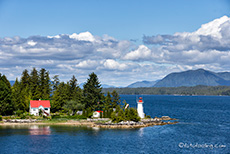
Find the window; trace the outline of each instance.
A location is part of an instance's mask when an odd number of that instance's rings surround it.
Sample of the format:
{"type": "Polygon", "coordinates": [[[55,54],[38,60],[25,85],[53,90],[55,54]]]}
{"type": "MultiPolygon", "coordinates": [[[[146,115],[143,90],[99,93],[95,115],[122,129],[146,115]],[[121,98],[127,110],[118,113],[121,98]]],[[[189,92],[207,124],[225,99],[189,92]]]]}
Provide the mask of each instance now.
{"type": "Polygon", "coordinates": [[[33,109],[33,111],[36,111],[36,109],[33,109]]]}
{"type": "Polygon", "coordinates": [[[48,108],[45,108],[45,110],[48,110],[48,108]]]}

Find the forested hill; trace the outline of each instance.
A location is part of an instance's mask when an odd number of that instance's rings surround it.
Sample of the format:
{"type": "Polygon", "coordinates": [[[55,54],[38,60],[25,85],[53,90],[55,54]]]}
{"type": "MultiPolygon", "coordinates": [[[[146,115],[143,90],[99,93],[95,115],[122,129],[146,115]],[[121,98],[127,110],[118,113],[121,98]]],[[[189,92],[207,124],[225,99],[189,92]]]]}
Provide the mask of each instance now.
{"type": "Polygon", "coordinates": [[[223,95],[230,96],[230,86],[196,86],[194,87],[151,87],[133,88],[104,88],[102,91],[103,93],[110,92],[114,90],[115,90],[120,94],[129,94],[133,95],[136,94],[136,95],[140,94],[159,95],[223,95]]]}
{"type": "Polygon", "coordinates": [[[230,86],[230,72],[225,72],[217,73],[209,71],[203,69],[200,69],[196,70],[192,70],[176,73],[172,73],[168,75],[164,78],[158,82],[156,83],[154,87],[175,87],[188,86],[188,87],[200,85],[213,86],[230,86]]]}

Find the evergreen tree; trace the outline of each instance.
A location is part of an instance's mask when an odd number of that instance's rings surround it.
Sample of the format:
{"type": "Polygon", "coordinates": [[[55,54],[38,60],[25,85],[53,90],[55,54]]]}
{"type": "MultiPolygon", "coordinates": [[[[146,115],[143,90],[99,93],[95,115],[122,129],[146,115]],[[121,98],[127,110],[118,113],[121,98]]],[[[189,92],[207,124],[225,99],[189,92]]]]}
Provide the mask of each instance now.
{"type": "Polygon", "coordinates": [[[43,68],[42,68],[39,73],[39,89],[41,96],[40,94],[40,99],[44,99],[45,91],[45,74],[46,70],[43,68]]]}
{"type": "Polygon", "coordinates": [[[112,98],[110,92],[108,91],[106,96],[105,99],[105,107],[109,107],[107,108],[112,107],[112,98]]]}
{"type": "Polygon", "coordinates": [[[71,100],[69,101],[68,101],[64,104],[63,109],[73,115],[75,115],[76,111],[81,110],[85,109],[84,108],[84,105],[80,103],[76,102],[78,101],[71,100]]]}
{"type": "Polygon", "coordinates": [[[25,69],[22,73],[21,82],[20,80],[21,86],[22,89],[26,89],[29,90],[30,82],[30,77],[29,73],[27,69],[25,69]]]}
{"type": "Polygon", "coordinates": [[[36,100],[40,99],[41,92],[39,90],[39,79],[38,72],[35,67],[34,69],[33,67],[33,69],[30,75],[30,89],[32,96],[31,98],[34,100],[36,100]]]}
{"type": "Polygon", "coordinates": [[[102,106],[103,108],[103,102],[104,96],[102,92],[101,93],[102,89],[100,83],[98,80],[98,78],[96,74],[95,73],[91,73],[89,76],[89,77],[83,87],[84,87],[83,93],[85,104],[86,102],[86,106],[87,108],[89,107],[93,109],[93,110],[97,109],[97,110],[101,108],[102,106]]]}
{"type": "Polygon", "coordinates": [[[22,90],[19,82],[18,81],[17,77],[16,80],[12,88],[12,101],[15,107],[15,110],[20,110],[24,111],[26,110],[25,101],[24,103],[25,99],[24,96],[22,94],[22,90]]]}
{"type": "Polygon", "coordinates": [[[116,108],[117,105],[120,105],[120,97],[118,93],[114,90],[113,90],[111,94],[112,96],[112,108],[116,108]]]}
{"type": "Polygon", "coordinates": [[[60,79],[59,81],[58,75],[56,75],[53,77],[52,86],[52,92],[53,94],[55,90],[56,91],[59,84],[60,84],[60,79]]]}
{"type": "Polygon", "coordinates": [[[68,91],[69,87],[70,88],[68,84],[66,84],[63,82],[61,82],[58,86],[56,91],[54,91],[54,93],[52,97],[52,105],[51,103],[52,109],[51,107],[52,112],[54,112],[61,111],[66,102],[67,101],[69,100],[68,91]]]}
{"type": "Polygon", "coordinates": [[[129,109],[129,113],[127,119],[127,120],[132,121],[136,121],[134,122],[140,121],[141,118],[140,118],[136,109],[132,108],[129,109]]]}
{"type": "Polygon", "coordinates": [[[51,84],[50,80],[49,73],[47,70],[45,73],[45,82],[44,89],[45,87],[44,93],[45,91],[44,98],[45,100],[46,98],[46,100],[50,98],[52,88],[51,90],[51,84]]]}
{"type": "Polygon", "coordinates": [[[78,85],[77,82],[77,80],[74,75],[73,76],[69,82],[70,87],[69,94],[70,97],[69,100],[73,100],[79,103],[82,103],[83,102],[82,91],[78,85]]]}
{"type": "Polygon", "coordinates": [[[49,72],[48,72],[43,68],[42,68],[39,73],[39,87],[41,95],[40,94],[40,99],[49,99],[51,92],[51,86],[50,81],[49,72]]]}
{"type": "Polygon", "coordinates": [[[3,77],[0,73],[0,115],[7,115],[12,114],[13,110],[12,99],[12,95],[10,82],[9,82],[4,74],[3,77]]]}
{"type": "Polygon", "coordinates": [[[23,105],[22,103],[20,108],[24,111],[28,111],[29,109],[29,104],[32,97],[32,95],[30,89],[30,77],[28,73],[28,71],[29,70],[25,69],[22,74],[21,80],[20,83],[20,88],[23,105]]]}

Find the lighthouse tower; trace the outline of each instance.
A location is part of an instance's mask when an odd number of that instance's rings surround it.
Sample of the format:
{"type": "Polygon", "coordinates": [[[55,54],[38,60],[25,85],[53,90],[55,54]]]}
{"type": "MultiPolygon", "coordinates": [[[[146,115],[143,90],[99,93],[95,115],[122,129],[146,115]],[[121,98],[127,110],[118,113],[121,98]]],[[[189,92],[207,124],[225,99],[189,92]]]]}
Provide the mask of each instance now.
{"type": "Polygon", "coordinates": [[[140,118],[144,118],[145,116],[144,112],[143,111],[143,102],[142,97],[139,97],[139,100],[137,101],[138,107],[137,108],[138,114],[140,118]]]}

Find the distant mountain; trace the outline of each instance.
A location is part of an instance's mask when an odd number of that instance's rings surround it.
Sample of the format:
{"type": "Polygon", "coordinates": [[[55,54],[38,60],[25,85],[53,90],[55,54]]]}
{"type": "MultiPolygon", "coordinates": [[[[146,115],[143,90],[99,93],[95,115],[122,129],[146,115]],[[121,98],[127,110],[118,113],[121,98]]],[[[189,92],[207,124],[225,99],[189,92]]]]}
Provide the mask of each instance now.
{"type": "Polygon", "coordinates": [[[139,81],[131,84],[126,87],[131,88],[145,87],[153,87],[159,80],[155,81],[139,81]]]}
{"type": "Polygon", "coordinates": [[[200,69],[196,70],[190,70],[182,72],[176,73],[172,73],[168,75],[164,78],[155,84],[155,87],[171,87],[190,86],[195,86],[199,85],[214,86],[222,85],[229,86],[230,84],[230,72],[223,72],[217,73],[209,71],[203,69],[200,69]]]}

